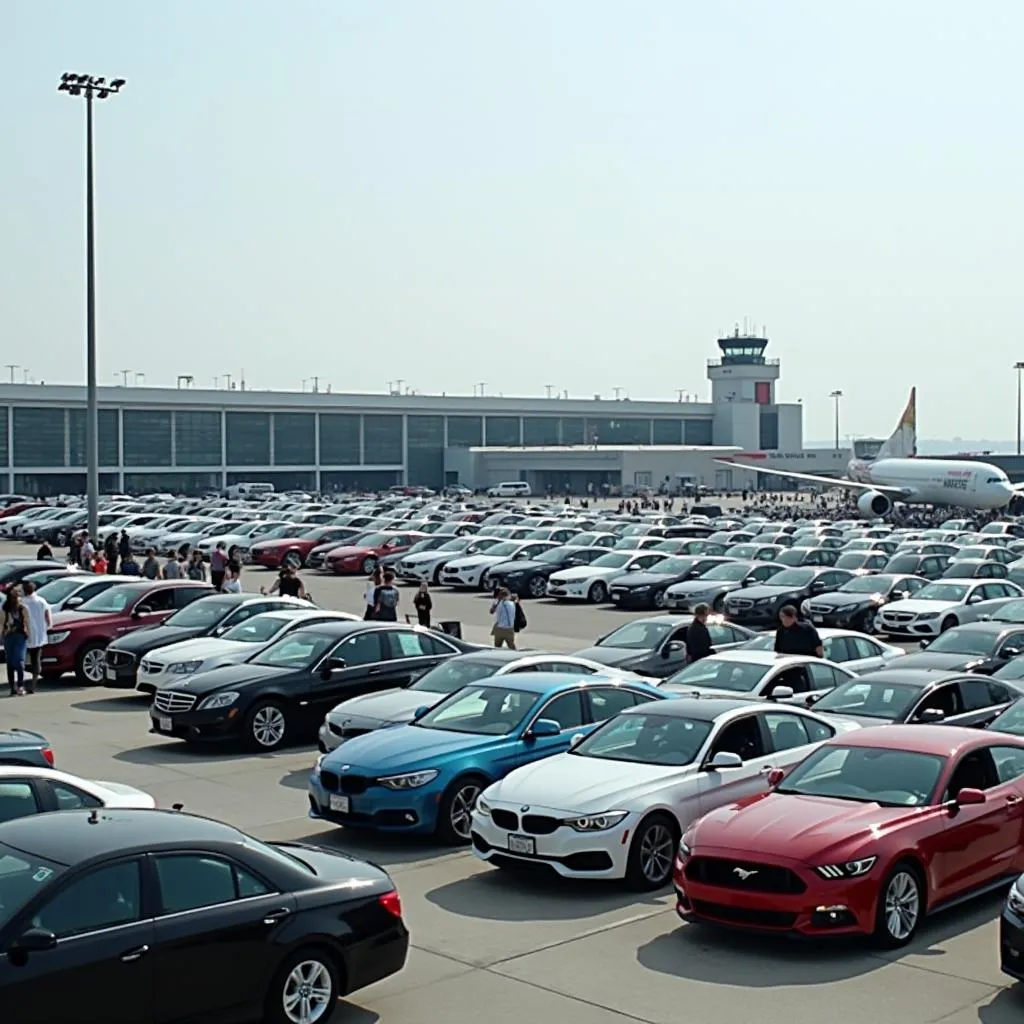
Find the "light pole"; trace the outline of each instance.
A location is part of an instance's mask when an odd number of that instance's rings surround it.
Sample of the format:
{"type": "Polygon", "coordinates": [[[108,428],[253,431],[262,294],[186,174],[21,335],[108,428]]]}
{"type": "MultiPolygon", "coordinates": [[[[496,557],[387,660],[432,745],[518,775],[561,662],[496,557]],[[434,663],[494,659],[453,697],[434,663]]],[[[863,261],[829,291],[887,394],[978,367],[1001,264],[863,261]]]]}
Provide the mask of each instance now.
{"type": "Polygon", "coordinates": [[[1016,451],[1017,455],[1021,455],[1022,443],[1022,390],[1021,373],[1024,368],[1024,362],[1018,361],[1014,365],[1017,375],[1017,414],[1016,437],[1016,451]]]}
{"type": "Polygon", "coordinates": [[[840,403],[843,396],[843,391],[838,389],[831,392],[829,396],[835,402],[834,428],[835,438],[835,451],[840,450],[840,403]]]}
{"type": "Polygon", "coordinates": [[[105,99],[118,94],[125,83],[125,79],[115,79],[108,82],[102,77],[64,72],[59,82],[58,91],[74,97],[84,97],[86,106],[86,318],[87,394],[86,445],[88,532],[93,541],[98,542],[99,483],[98,421],[96,336],[93,141],[93,99],[105,99]]]}

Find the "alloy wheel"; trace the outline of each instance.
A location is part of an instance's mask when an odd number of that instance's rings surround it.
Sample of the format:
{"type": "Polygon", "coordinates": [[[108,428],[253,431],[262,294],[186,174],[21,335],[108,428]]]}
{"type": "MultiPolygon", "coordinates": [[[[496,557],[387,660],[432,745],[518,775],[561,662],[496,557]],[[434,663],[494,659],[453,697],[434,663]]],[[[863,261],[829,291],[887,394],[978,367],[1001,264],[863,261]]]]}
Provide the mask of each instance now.
{"type": "Polygon", "coordinates": [[[293,1024],[314,1024],[325,1017],[333,1007],[333,984],[329,970],[322,962],[315,960],[306,960],[297,964],[287,976],[282,993],[283,1010],[286,1017],[293,1024]]]}
{"type": "Polygon", "coordinates": [[[639,856],[641,870],[644,876],[650,883],[664,884],[671,870],[676,844],[670,829],[659,821],[648,827],[641,838],[639,856]]]}
{"type": "Polygon", "coordinates": [[[263,747],[273,747],[280,743],[285,733],[286,721],[283,712],[275,706],[269,705],[260,708],[253,717],[252,724],[252,732],[257,744],[263,747]]]}
{"type": "Polygon", "coordinates": [[[653,604],[656,609],[661,609],[665,607],[666,603],[666,596],[664,590],[657,590],[653,596],[653,604]]]}
{"type": "Polygon", "coordinates": [[[466,840],[470,839],[472,811],[481,791],[481,787],[475,783],[467,783],[460,787],[452,799],[450,814],[450,821],[453,832],[460,838],[466,840]]]}
{"type": "Polygon", "coordinates": [[[106,654],[102,648],[95,648],[84,653],[82,660],[82,674],[92,683],[97,684],[103,682],[105,675],[106,654]]]}
{"type": "Polygon", "coordinates": [[[913,932],[916,927],[920,913],[920,888],[916,878],[909,871],[901,870],[894,875],[886,888],[884,899],[885,926],[891,937],[897,941],[905,941],[913,932]]]}
{"type": "Polygon", "coordinates": [[[535,576],[530,579],[528,586],[528,591],[531,597],[536,598],[540,598],[544,596],[546,592],[546,582],[544,578],[540,576],[535,576]]]}

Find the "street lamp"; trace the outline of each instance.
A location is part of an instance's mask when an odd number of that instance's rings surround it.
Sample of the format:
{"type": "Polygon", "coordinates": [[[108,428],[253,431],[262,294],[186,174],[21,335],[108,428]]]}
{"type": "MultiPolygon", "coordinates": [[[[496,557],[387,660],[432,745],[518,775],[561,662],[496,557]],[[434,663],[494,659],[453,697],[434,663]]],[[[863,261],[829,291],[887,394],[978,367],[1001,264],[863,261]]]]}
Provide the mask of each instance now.
{"type": "Polygon", "coordinates": [[[837,452],[840,448],[840,403],[843,396],[843,391],[838,389],[831,392],[829,397],[834,400],[835,406],[834,426],[835,438],[835,449],[837,452]]]}
{"type": "Polygon", "coordinates": [[[63,73],[58,84],[58,91],[74,97],[84,97],[86,106],[86,317],[87,387],[86,448],[88,531],[94,542],[98,540],[99,468],[95,293],[94,181],[93,168],[93,101],[105,99],[118,94],[125,84],[125,79],[114,79],[108,82],[105,78],[73,73],[63,73]]]}
{"type": "Polygon", "coordinates": [[[1017,373],[1017,418],[1016,441],[1016,451],[1018,456],[1021,455],[1022,441],[1022,410],[1021,371],[1024,370],[1024,362],[1019,361],[1014,364],[1014,368],[1017,373]]]}

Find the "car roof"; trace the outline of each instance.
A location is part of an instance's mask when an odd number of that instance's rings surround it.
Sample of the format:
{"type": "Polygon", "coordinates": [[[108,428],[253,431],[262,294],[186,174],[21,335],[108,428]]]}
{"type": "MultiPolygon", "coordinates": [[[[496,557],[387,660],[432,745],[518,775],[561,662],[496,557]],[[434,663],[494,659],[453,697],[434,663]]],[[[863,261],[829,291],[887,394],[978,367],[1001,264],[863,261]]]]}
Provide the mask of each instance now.
{"type": "Polygon", "coordinates": [[[894,685],[917,686],[923,689],[949,681],[962,680],[979,681],[985,678],[960,671],[951,671],[947,669],[931,669],[920,667],[899,668],[894,667],[869,672],[847,681],[853,683],[865,683],[894,685]]]}
{"type": "Polygon", "coordinates": [[[1024,630],[1024,623],[1015,623],[997,620],[987,620],[983,621],[977,621],[960,624],[954,628],[960,631],[964,631],[999,634],[1006,631],[1024,630]]]}
{"type": "Polygon", "coordinates": [[[884,728],[876,728],[853,731],[827,741],[829,745],[883,748],[953,758],[963,751],[1006,741],[1024,747],[1024,737],[1017,737],[1010,734],[1000,734],[998,740],[994,739],[992,733],[971,728],[947,725],[891,725],[884,728]]]}
{"type": "Polygon", "coordinates": [[[380,631],[386,629],[395,629],[431,633],[427,628],[393,621],[384,621],[376,622],[359,619],[355,620],[339,620],[311,624],[302,629],[302,633],[317,633],[329,636],[340,636],[365,631],[380,631]]]}
{"type": "Polygon", "coordinates": [[[214,820],[170,810],[104,810],[99,811],[71,810],[28,816],[5,822],[0,837],[1,844],[69,866],[98,857],[133,849],[144,850],[167,843],[241,843],[247,838],[234,827],[214,820]]]}
{"type": "Polygon", "coordinates": [[[8,746],[15,745],[22,746],[34,744],[42,746],[49,746],[48,742],[41,734],[18,728],[0,729],[0,746],[8,746]]]}
{"type": "Polygon", "coordinates": [[[481,663],[487,665],[494,665],[501,666],[522,660],[527,656],[544,652],[527,652],[520,650],[500,649],[485,649],[477,651],[472,651],[455,656],[455,658],[446,660],[446,664],[450,661],[481,663]]]}
{"type": "MultiPolygon", "coordinates": [[[[640,714],[651,713],[673,717],[682,717],[708,721],[741,709],[749,710],[766,706],[761,702],[755,702],[748,699],[714,698],[687,697],[675,697],[661,702],[647,703],[624,709],[620,714],[640,714]]],[[[778,709],[778,704],[769,704],[768,707],[778,709]]]]}
{"type": "Polygon", "coordinates": [[[583,684],[596,685],[624,686],[635,685],[635,680],[624,679],[620,676],[591,674],[582,672],[525,672],[516,674],[504,675],[477,681],[467,685],[478,686],[491,686],[537,694],[542,694],[563,689],[569,689],[583,684]]]}
{"type": "Polygon", "coordinates": [[[732,661],[753,664],[773,665],[788,662],[796,664],[812,661],[831,665],[832,663],[814,656],[777,653],[773,650],[762,650],[741,648],[717,652],[707,657],[719,661],[732,661]]]}

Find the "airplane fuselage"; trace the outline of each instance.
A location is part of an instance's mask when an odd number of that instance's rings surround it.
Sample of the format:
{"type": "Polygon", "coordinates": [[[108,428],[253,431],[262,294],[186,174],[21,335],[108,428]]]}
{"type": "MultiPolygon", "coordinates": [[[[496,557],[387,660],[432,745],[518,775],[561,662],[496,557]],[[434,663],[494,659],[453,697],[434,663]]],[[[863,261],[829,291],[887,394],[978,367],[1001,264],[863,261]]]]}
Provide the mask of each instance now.
{"type": "Polygon", "coordinates": [[[869,463],[861,460],[853,460],[847,468],[847,475],[850,480],[863,484],[905,489],[907,496],[901,499],[907,503],[944,505],[980,509],[996,509],[1005,507],[1013,497],[1014,492],[1005,472],[990,464],[963,460],[892,458],[869,463]]]}

